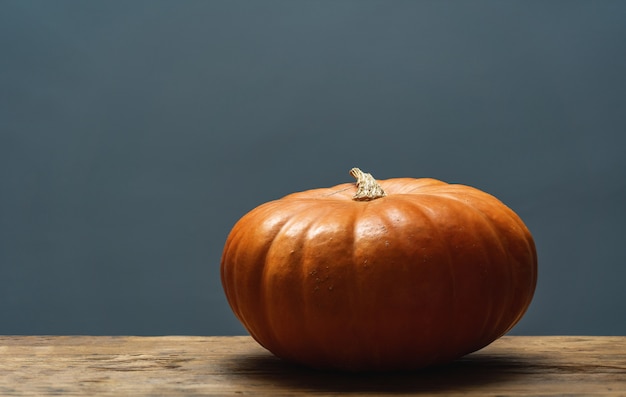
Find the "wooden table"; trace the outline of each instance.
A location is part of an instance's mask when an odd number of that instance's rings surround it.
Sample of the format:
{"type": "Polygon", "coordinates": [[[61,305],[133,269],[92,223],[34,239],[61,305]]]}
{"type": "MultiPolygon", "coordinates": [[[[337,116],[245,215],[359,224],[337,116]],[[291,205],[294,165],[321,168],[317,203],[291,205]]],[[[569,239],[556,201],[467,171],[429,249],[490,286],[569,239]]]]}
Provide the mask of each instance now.
{"type": "Polygon", "coordinates": [[[276,358],[248,337],[200,337],[178,336],[153,337],[25,336],[0,336],[0,396],[27,395],[135,396],[144,395],[173,396],[213,395],[222,396],[265,395],[269,396],[316,395],[468,395],[472,396],[569,395],[593,395],[626,396],[626,337],[588,337],[560,336],[538,337],[506,336],[486,348],[445,366],[416,372],[360,375],[314,371],[292,365],[276,358]]]}

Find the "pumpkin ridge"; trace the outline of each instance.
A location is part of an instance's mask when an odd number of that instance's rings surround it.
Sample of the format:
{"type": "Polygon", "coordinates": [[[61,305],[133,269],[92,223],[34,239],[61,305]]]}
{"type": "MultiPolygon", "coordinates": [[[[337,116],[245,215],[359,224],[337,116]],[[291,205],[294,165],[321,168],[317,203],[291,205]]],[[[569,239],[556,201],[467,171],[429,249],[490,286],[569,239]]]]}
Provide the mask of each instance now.
{"type": "MultiPolygon", "coordinates": [[[[247,329],[248,323],[242,314],[242,310],[239,306],[240,302],[245,301],[240,296],[241,294],[238,287],[233,281],[239,279],[238,275],[241,271],[236,261],[238,249],[242,249],[238,243],[242,236],[247,233],[247,228],[244,226],[245,218],[241,218],[243,222],[238,222],[228,235],[221,259],[220,272],[222,284],[227,296],[233,295],[235,299],[229,299],[228,302],[237,318],[243,323],[247,329]]],[[[252,216],[250,213],[248,217],[252,216]]]]}
{"type": "MultiPolygon", "coordinates": [[[[423,219],[428,223],[428,227],[429,233],[434,236],[431,240],[436,241],[446,241],[442,251],[445,256],[445,263],[450,279],[450,294],[452,298],[453,307],[446,317],[445,322],[454,324],[456,313],[458,311],[457,302],[457,282],[453,262],[448,243],[443,237],[437,223],[433,218],[440,214],[432,208],[433,202],[427,203],[422,200],[416,200],[416,196],[422,194],[410,194],[403,201],[415,210],[416,209],[423,215],[423,219]]],[[[449,341],[454,333],[458,332],[458,328],[453,326],[444,327],[448,332],[448,337],[440,339],[440,345],[434,350],[440,354],[449,354],[446,348],[449,341]]],[[[435,194],[430,196],[435,202],[438,198],[435,194]]]]}
{"type": "MultiPolygon", "coordinates": [[[[320,335],[319,329],[324,326],[318,321],[311,324],[311,308],[315,307],[315,298],[319,299],[319,294],[311,293],[307,279],[319,272],[321,276],[323,266],[332,273],[333,263],[326,264],[321,262],[324,258],[322,245],[320,239],[315,238],[315,230],[328,223],[327,219],[336,212],[335,206],[318,206],[313,209],[304,206],[296,200],[297,205],[288,220],[276,234],[267,252],[266,261],[270,260],[275,245],[282,244],[276,251],[283,251],[290,246],[293,255],[279,262],[273,255],[271,266],[266,263],[266,271],[263,275],[262,282],[266,289],[263,295],[269,310],[266,316],[266,324],[278,323],[282,320],[288,322],[289,326],[280,325],[281,333],[273,329],[273,339],[271,343],[276,354],[290,360],[299,361],[297,356],[291,356],[289,352],[313,351],[318,357],[320,352],[324,352],[324,359],[331,357],[333,352],[322,342],[329,337],[320,335]],[[292,305],[293,300],[287,303],[274,293],[278,290],[290,289],[295,299],[301,299],[302,312],[292,305]],[[317,349],[310,346],[311,341],[316,341],[317,349]],[[273,312],[277,308],[284,309],[283,313],[273,312]],[[285,318],[287,312],[290,317],[285,318]],[[308,261],[307,258],[316,258],[308,261]]],[[[341,241],[341,236],[330,235],[337,241],[341,241]]],[[[323,285],[318,293],[323,293],[327,285],[323,285]]]]}
{"type": "MultiPolygon", "coordinates": [[[[323,254],[315,261],[317,268],[310,270],[315,273],[316,285],[313,293],[308,295],[312,308],[317,306],[316,300],[331,295],[335,295],[343,290],[356,291],[351,283],[354,279],[353,272],[354,233],[349,230],[354,223],[359,209],[347,202],[349,208],[340,218],[336,220],[336,211],[332,210],[324,212],[311,227],[315,227],[319,224],[333,223],[337,226],[335,230],[330,236],[333,241],[326,244],[323,254]],[[330,250],[333,244],[338,244],[334,249],[346,249],[338,255],[343,255],[339,259],[333,260],[338,252],[330,250]],[[329,217],[333,220],[325,221],[329,217]]],[[[337,330],[330,327],[331,321],[324,320],[322,324],[312,324],[310,328],[318,331],[308,333],[315,342],[321,354],[317,354],[321,362],[332,362],[338,348],[337,342],[333,340],[333,336],[338,334],[337,330]]],[[[355,310],[349,310],[355,306],[353,294],[344,294],[343,298],[351,298],[338,303],[339,308],[348,309],[347,313],[343,312],[346,317],[342,317],[344,321],[342,325],[343,330],[351,329],[355,323],[354,317],[347,318],[356,314],[355,310]]],[[[354,339],[358,336],[353,334],[354,339]]]]}
{"type": "MultiPolygon", "coordinates": [[[[368,329],[364,325],[368,317],[378,311],[385,311],[380,305],[378,298],[374,304],[364,307],[362,302],[367,301],[371,294],[371,272],[376,272],[378,267],[387,267],[388,263],[383,264],[375,263],[378,255],[376,251],[369,253],[370,249],[364,250],[371,255],[359,258],[357,248],[363,247],[363,242],[367,240],[368,235],[359,235],[359,223],[365,219],[381,225],[381,229],[386,230],[387,240],[393,240],[389,235],[393,228],[388,218],[379,210],[378,206],[388,207],[390,201],[382,201],[382,197],[376,200],[366,201],[355,201],[355,209],[352,213],[350,223],[352,227],[351,254],[352,272],[362,277],[354,277],[352,287],[359,294],[350,305],[357,308],[353,313],[351,323],[355,326],[368,329]]],[[[356,335],[352,338],[355,345],[367,346],[368,351],[367,360],[359,359],[358,350],[351,360],[351,367],[357,367],[365,365],[372,366],[380,366],[385,359],[386,342],[384,338],[380,338],[375,331],[368,332],[358,329],[358,340],[356,335]],[[370,361],[365,363],[362,361],[370,361]]]]}
{"type": "MultiPolygon", "coordinates": [[[[522,305],[528,307],[532,298],[537,279],[537,272],[536,268],[537,262],[537,255],[534,240],[528,228],[519,216],[509,207],[497,198],[483,191],[470,187],[472,193],[468,196],[472,199],[470,206],[476,210],[480,210],[476,205],[480,204],[487,207],[491,207],[489,200],[499,204],[500,208],[499,213],[506,218],[507,222],[503,220],[501,223],[511,223],[515,225],[515,229],[512,229],[517,238],[512,240],[513,243],[523,241],[525,254],[528,254],[534,264],[529,280],[533,287],[531,291],[527,294],[528,298],[522,305]]],[[[518,317],[519,321],[525,312],[524,310],[518,317]]],[[[505,251],[508,253],[510,247],[505,247],[505,251]]],[[[448,196],[453,199],[458,199],[457,197],[448,196]]],[[[486,215],[485,211],[481,210],[481,212],[486,215]]],[[[514,323],[509,329],[516,324],[514,323]]],[[[499,231],[497,234],[500,235],[499,231]]]]}
{"type": "MultiPolygon", "coordinates": [[[[289,226],[297,221],[296,216],[292,215],[286,216],[284,220],[272,235],[270,242],[266,247],[263,260],[263,268],[260,279],[260,294],[259,298],[262,303],[261,305],[264,309],[263,317],[265,326],[268,331],[267,333],[268,337],[266,341],[272,346],[278,346],[277,353],[282,354],[283,346],[280,342],[281,339],[277,333],[272,312],[273,306],[273,300],[271,296],[275,283],[268,281],[273,274],[273,264],[269,263],[270,255],[278,244],[284,242],[281,236],[289,226]]],[[[304,239],[303,233],[298,233],[299,241],[304,239]]]]}
{"type": "MultiPolygon", "coordinates": [[[[511,253],[504,243],[500,229],[493,219],[487,216],[485,212],[473,205],[468,204],[467,207],[478,213],[486,226],[488,227],[492,235],[493,240],[496,241],[499,248],[505,255],[507,259],[506,262],[508,265],[511,261],[511,253]]],[[[502,326],[503,321],[507,319],[507,308],[511,307],[512,301],[510,294],[505,294],[506,298],[505,303],[501,305],[501,309],[495,314],[493,314],[493,299],[491,302],[492,309],[490,315],[494,317],[493,323],[496,324],[493,328],[499,330],[497,337],[499,337],[509,330],[502,326]]],[[[502,266],[506,269],[508,289],[511,289],[513,282],[513,273],[510,265],[502,266]]],[[[478,240],[485,246],[487,240],[481,233],[481,239],[478,240]]],[[[489,318],[487,316],[486,324],[490,323],[489,318]]],[[[489,342],[483,341],[482,344],[485,344],[489,342]]],[[[487,252],[492,252],[489,250],[484,250],[487,252]]],[[[485,340],[489,340],[491,338],[485,338],[485,340]]]]}
{"type": "MultiPolygon", "coordinates": [[[[267,320],[267,310],[268,306],[265,303],[265,297],[266,291],[265,283],[262,282],[255,285],[257,294],[255,299],[258,305],[255,312],[239,310],[238,315],[255,340],[265,347],[267,347],[269,341],[275,344],[274,332],[267,332],[267,328],[259,325],[259,318],[264,319],[264,324],[270,324],[267,320]]],[[[280,204],[278,201],[273,201],[255,209],[244,217],[244,222],[240,224],[242,232],[240,237],[236,240],[236,250],[234,254],[234,259],[236,262],[238,250],[250,251],[250,248],[240,242],[252,240],[248,234],[256,228],[249,225],[256,225],[266,219],[268,214],[274,215],[273,219],[276,219],[276,206],[280,204]]],[[[290,220],[289,216],[285,215],[270,228],[263,233],[263,240],[270,241],[270,244],[265,244],[257,239],[252,239],[255,246],[262,247],[256,257],[263,260],[250,265],[258,275],[258,281],[264,280],[268,267],[267,263],[268,253],[278,234],[290,220]]],[[[242,285],[238,288],[234,288],[235,296],[235,301],[247,303],[248,299],[242,299],[242,285]]],[[[235,268],[242,267],[236,265],[235,268]]],[[[251,292],[246,289],[246,293],[251,292]]]]}
{"type": "MultiPolygon", "coordinates": [[[[483,211],[471,203],[452,196],[446,196],[449,199],[456,200],[468,210],[478,214],[484,226],[488,229],[490,236],[486,237],[483,233],[476,233],[481,237],[475,240],[480,243],[483,249],[487,254],[487,260],[489,260],[491,266],[498,266],[490,249],[486,248],[489,240],[494,241],[499,249],[508,260],[504,263],[509,263],[511,257],[510,253],[503,243],[499,229],[491,218],[483,211]]],[[[482,331],[483,336],[476,349],[482,348],[486,344],[492,339],[493,335],[485,334],[484,330],[490,324],[496,324],[493,328],[498,330],[496,337],[500,337],[503,333],[501,325],[502,321],[506,318],[506,314],[511,304],[510,295],[506,294],[506,302],[500,305],[500,309],[495,313],[495,302],[502,303],[497,299],[489,299],[490,306],[486,313],[482,331]]],[[[502,266],[506,269],[508,289],[512,284],[512,274],[510,266],[502,266]]],[[[486,201],[485,205],[490,205],[486,201]]]]}
{"type": "MultiPolygon", "coordinates": [[[[535,252],[532,248],[534,244],[526,226],[521,221],[519,217],[507,206],[495,197],[487,193],[468,186],[469,190],[467,196],[471,198],[470,202],[463,200],[447,192],[441,195],[441,197],[446,197],[464,204],[467,208],[480,214],[491,231],[493,236],[493,240],[497,242],[500,249],[507,257],[506,263],[508,264],[519,261],[518,258],[514,258],[508,246],[508,240],[511,236],[507,236],[507,246],[504,245],[502,230],[500,225],[509,222],[513,222],[517,228],[515,232],[517,238],[513,241],[523,240],[529,253],[535,252]],[[506,219],[498,222],[493,218],[488,216],[483,209],[479,208],[478,204],[485,207],[491,207],[494,205],[489,202],[494,202],[501,206],[500,214],[505,214],[506,219]]],[[[513,326],[517,324],[525,312],[524,310],[514,318],[507,321],[507,313],[513,303],[514,294],[506,294],[507,302],[502,307],[498,314],[495,318],[495,322],[487,321],[498,325],[492,328],[501,330],[497,338],[509,331],[513,326]],[[506,327],[502,327],[502,323],[511,323],[506,327]]],[[[508,277],[509,289],[513,288],[513,276],[511,266],[506,266],[508,277]]],[[[518,306],[523,307],[529,305],[530,297],[523,302],[518,306]]],[[[535,280],[530,283],[536,282],[536,277],[530,277],[535,280]]],[[[519,311],[517,305],[514,310],[519,311]]],[[[533,259],[535,264],[537,259],[533,259]]],[[[486,241],[483,237],[482,242],[486,241]]],[[[535,258],[536,254],[531,255],[535,258]]],[[[528,295],[532,297],[532,293],[528,295]]],[[[485,338],[490,340],[493,338],[485,338]]]]}

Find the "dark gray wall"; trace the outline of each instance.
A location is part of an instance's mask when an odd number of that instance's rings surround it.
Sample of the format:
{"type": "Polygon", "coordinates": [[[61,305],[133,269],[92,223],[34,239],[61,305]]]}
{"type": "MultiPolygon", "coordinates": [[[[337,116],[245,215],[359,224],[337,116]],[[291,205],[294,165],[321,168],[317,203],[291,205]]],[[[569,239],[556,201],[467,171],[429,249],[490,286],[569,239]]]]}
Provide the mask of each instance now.
{"type": "Polygon", "coordinates": [[[626,256],[624,248],[626,216],[626,1],[16,1],[4,0],[0,6],[0,334],[238,334],[244,332],[227,306],[219,281],[219,259],[227,233],[238,218],[255,206],[294,191],[351,181],[347,169],[356,165],[382,179],[401,176],[428,177],[473,185],[497,196],[519,213],[536,237],[540,264],[540,279],[532,307],[514,332],[520,334],[626,334],[626,256]]]}

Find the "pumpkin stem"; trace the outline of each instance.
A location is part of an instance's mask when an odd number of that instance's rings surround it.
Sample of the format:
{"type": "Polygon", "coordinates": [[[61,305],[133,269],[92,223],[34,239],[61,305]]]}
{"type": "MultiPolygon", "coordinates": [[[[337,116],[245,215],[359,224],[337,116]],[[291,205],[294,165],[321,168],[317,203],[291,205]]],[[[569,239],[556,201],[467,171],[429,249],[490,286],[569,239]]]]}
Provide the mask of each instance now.
{"type": "Polygon", "coordinates": [[[353,200],[360,201],[369,201],[386,196],[386,194],[380,185],[376,181],[371,174],[362,172],[360,169],[355,167],[350,170],[349,174],[356,179],[356,183],[357,191],[353,197],[353,200]]]}

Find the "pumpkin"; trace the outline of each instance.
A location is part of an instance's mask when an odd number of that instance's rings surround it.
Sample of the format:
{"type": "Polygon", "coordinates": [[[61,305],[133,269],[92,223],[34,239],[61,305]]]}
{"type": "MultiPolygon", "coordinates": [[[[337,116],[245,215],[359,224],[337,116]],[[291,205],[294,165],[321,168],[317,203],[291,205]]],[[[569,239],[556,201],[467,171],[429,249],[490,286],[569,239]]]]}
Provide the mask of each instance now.
{"type": "Polygon", "coordinates": [[[354,371],[410,370],[448,362],[488,345],[511,329],[520,319],[530,304],[537,282],[537,256],[532,236],[518,215],[495,197],[475,188],[428,178],[397,178],[377,181],[370,175],[355,168],[350,171],[357,182],[294,193],[254,208],[236,223],[227,238],[221,261],[221,281],[230,307],[255,340],[278,357],[315,368],[354,371]]]}

